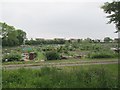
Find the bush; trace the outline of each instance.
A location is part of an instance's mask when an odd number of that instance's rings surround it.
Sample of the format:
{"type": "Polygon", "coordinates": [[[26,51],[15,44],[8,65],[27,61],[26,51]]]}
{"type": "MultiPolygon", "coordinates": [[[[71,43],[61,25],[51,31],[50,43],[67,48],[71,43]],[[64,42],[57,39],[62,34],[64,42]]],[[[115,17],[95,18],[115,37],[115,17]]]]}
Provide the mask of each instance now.
{"type": "Polygon", "coordinates": [[[117,56],[113,53],[101,52],[97,52],[95,53],[91,53],[87,56],[90,58],[113,58],[117,56]]]}
{"type": "Polygon", "coordinates": [[[3,55],[2,61],[5,62],[6,60],[9,61],[18,61],[22,58],[20,54],[16,53],[9,53],[11,54],[7,54],[3,55]]]}
{"type": "Polygon", "coordinates": [[[55,60],[60,59],[60,54],[58,52],[54,51],[47,51],[45,54],[45,55],[48,61],[49,60],[55,60]]]}

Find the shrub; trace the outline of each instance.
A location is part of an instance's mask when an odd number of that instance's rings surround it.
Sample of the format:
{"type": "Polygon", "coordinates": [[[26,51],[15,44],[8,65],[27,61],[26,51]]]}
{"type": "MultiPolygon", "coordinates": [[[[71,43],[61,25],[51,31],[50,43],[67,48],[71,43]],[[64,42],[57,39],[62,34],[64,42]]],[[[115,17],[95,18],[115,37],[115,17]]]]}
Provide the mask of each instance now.
{"type": "Polygon", "coordinates": [[[87,56],[90,58],[113,58],[117,56],[113,53],[101,52],[97,52],[95,53],[91,53],[87,56]]]}
{"type": "Polygon", "coordinates": [[[7,58],[7,61],[18,61],[22,58],[20,54],[16,53],[9,53],[11,54],[7,54],[3,55],[2,61],[4,61],[2,62],[6,61],[7,58]]]}
{"type": "Polygon", "coordinates": [[[48,61],[49,60],[55,60],[60,59],[60,54],[58,52],[54,51],[47,51],[45,54],[45,55],[48,61]]]}

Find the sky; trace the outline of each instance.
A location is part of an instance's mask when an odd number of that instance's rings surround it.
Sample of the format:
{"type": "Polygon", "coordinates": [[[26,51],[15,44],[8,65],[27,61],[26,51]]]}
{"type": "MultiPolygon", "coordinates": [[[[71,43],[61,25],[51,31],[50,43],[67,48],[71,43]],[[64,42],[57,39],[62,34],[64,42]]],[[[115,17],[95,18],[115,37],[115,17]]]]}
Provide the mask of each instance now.
{"type": "Polygon", "coordinates": [[[15,28],[24,30],[27,34],[28,39],[33,38],[44,38],[48,39],[57,38],[66,38],[64,39],[76,38],[76,39],[80,38],[84,39],[85,38],[98,39],[102,39],[105,37],[117,38],[119,36],[115,33],[115,25],[113,24],[106,24],[109,19],[106,18],[106,15],[100,7],[107,1],[113,1],[111,0],[5,0],[3,1],[4,0],[0,1],[0,22],[5,22],[10,25],[14,26],[15,28]]]}

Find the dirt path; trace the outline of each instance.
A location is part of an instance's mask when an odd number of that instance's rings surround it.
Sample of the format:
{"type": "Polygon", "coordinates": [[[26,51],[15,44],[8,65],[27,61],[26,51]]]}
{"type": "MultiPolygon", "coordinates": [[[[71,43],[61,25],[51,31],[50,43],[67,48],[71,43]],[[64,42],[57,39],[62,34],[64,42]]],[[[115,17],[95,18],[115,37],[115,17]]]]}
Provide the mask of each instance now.
{"type": "Polygon", "coordinates": [[[94,65],[107,64],[117,64],[118,62],[118,60],[102,60],[96,61],[92,60],[94,61],[85,61],[71,62],[66,62],[52,63],[44,63],[30,64],[25,64],[17,65],[19,64],[15,65],[3,65],[2,68],[5,69],[17,69],[25,67],[23,68],[29,68],[38,69],[45,66],[50,67],[56,67],[69,66],[74,66],[87,65],[94,65]]]}

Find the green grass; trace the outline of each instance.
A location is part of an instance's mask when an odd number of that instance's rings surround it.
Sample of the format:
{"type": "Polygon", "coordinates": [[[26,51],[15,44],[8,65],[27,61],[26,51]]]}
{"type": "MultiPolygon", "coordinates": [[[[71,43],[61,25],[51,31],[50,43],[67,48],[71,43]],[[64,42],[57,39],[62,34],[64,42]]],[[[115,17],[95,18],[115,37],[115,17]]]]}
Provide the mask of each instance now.
{"type": "Polygon", "coordinates": [[[43,63],[56,63],[69,62],[67,63],[72,62],[86,61],[98,61],[102,60],[100,61],[107,60],[119,60],[117,58],[107,59],[91,59],[87,58],[85,59],[73,59],[59,60],[49,60],[42,62],[39,60],[23,61],[19,61],[5,62],[1,64],[5,65],[9,65],[20,64],[30,64],[43,63]]]}
{"type": "Polygon", "coordinates": [[[26,69],[22,68],[17,70],[3,70],[3,88],[48,88],[46,87],[51,88],[114,88],[118,87],[118,65],[116,64],[112,64],[108,65],[95,65],[81,66],[63,67],[57,68],[53,67],[49,68],[50,67],[45,67],[40,69],[34,70],[36,69],[26,69]]]}
{"type": "Polygon", "coordinates": [[[36,61],[43,60],[45,59],[45,55],[44,57],[43,53],[39,52],[37,52],[38,55],[36,59],[38,60],[36,61]]]}

